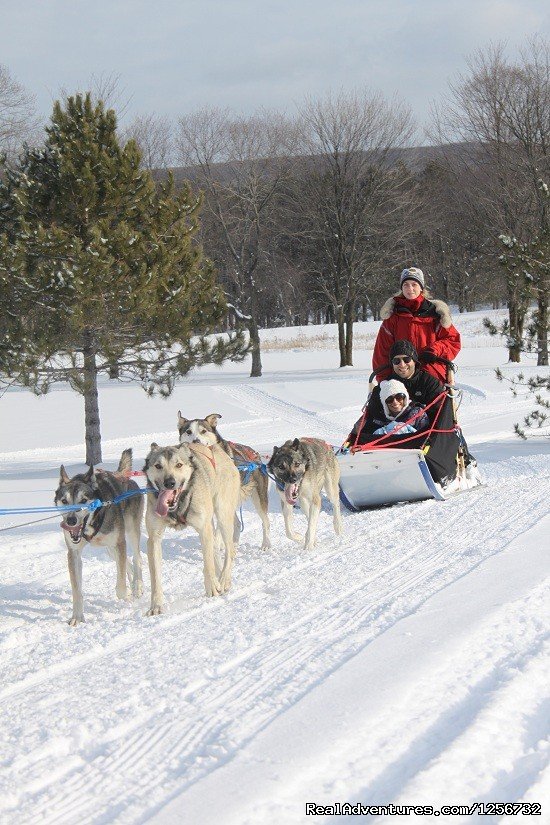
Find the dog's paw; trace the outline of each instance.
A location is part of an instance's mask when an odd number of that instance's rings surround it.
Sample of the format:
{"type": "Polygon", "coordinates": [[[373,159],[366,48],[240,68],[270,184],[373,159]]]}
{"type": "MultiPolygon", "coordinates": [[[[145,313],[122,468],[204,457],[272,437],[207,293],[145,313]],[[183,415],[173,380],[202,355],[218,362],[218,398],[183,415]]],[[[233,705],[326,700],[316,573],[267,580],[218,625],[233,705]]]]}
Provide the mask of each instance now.
{"type": "Polygon", "coordinates": [[[216,578],[205,579],[205,591],[207,597],[212,597],[220,595],[222,591],[220,583],[216,578]]]}
{"type": "Polygon", "coordinates": [[[220,580],[220,592],[223,593],[227,592],[231,587],[231,571],[227,571],[221,573],[220,580]]]}
{"type": "Polygon", "coordinates": [[[72,627],[74,627],[81,623],[85,623],[85,619],[83,614],[73,614],[71,618],[68,621],[68,625],[72,627]]]}
{"type": "Polygon", "coordinates": [[[261,549],[262,551],[266,551],[271,550],[272,546],[270,539],[266,539],[262,542],[261,549]]]}
{"type": "Polygon", "coordinates": [[[304,551],[310,551],[314,549],[317,545],[317,537],[314,535],[310,535],[308,531],[305,536],[304,547],[304,551]]]}
{"type": "Polygon", "coordinates": [[[127,601],[131,599],[131,592],[129,588],[128,588],[125,583],[122,587],[116,586],[116,595],[118,599],[125,600],[127,601]]]}
{"type": "Polygon", "coordinates": [[[163,605],[157,604],[156,605],[152,605],[145,615],[150,616],[161,615],[164,611],[163,605]]]}

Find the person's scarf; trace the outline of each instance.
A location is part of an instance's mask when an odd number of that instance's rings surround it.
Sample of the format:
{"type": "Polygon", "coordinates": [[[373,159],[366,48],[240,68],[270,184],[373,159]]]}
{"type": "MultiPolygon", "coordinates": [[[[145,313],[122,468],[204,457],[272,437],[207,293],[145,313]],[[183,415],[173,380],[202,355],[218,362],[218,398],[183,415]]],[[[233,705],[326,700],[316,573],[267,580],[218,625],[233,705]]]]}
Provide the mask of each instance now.
{"type": "Polygon", "coordinates": [[[425,299],[422,293],[416,297],[412,299],[408,299],[400,295],[395,298],[395,303],[408,309],[414,316],[418,312],[422,304],[425,299]]]}

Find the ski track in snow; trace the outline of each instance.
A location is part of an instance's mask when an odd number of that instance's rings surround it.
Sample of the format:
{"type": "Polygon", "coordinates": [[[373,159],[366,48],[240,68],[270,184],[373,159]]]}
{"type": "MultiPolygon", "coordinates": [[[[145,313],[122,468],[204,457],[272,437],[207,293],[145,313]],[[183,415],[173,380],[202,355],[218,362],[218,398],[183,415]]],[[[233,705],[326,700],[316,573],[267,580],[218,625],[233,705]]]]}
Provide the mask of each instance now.
{"type": "MultiPolygon", "coordinates": [[[[175,794],[224,764],[272,720],[391,626],[414,611],[430,597],[499,551],[545,516],[549,492],[548,468],[542,455],[518,459],[483,467],[490,485],[441,504],[432,501],[344,517],[344,536],[335,540],[330,509],[325,505],[319,521],[318,549],[309,554],[286,539],[278,507],[272,514],[273,551],[260,554],[260,521],[248,510],[230,595],[207,602],[202,595],[201,557],[195,533],[165,538],[164,584],[171,613],[157,619],[143,618],[147,597],[134,605],[114,604],[114,567],[99,550],[84,558],[85,613],[90,621],[76,631],[59,628],[70,611],[70,592],[58,528],[35,529],[28,542],[44,539],[44,554],[34,554],[29,570],[9,565],[9,581],[18,582],[20,597],[0,638],[3,678],[0,738],[3,743],[0,813],[4,821],[22,823],[130,823],[142,821],[175,794]],[[28,632],[22,643],[21,627],[27,624],[28,632]]],[[[491,715],[491,701],[501,710],[514,697],[514,679],[540,680],[541,629],[534,620],[507,661],[487,658],[487,668],[475,676],[478,686],[472,699],[466,689],[475,664],[463,670],[463,694],[453,706],[452,691],[432,690],[425,701],[440,705],[435,717],[425,714],[443,737],[443,748],[468,747],[468,738],[480,735],[467,724],[476,713],[491,715]],[[495,699],[489,690],[495,669],[520,666],[526,671],[510,677],[495,699]],[[444,733],[450,712],[462,714],[463,740],[444,733]]],[[[283,400],[258,387],[235,385],[216,387],[249,412],[251,432],[256,421],[270,422],[276,433],[283,423],[290,435],[314,435],[334,441],[334,428],[318,414],[283,400]]],[[[409,728],[401,748],[412,748],[427,722],[415,705],[407,717],[394,722],[395,729],[409,728]]],[[[421,754],[426,769],[406,778],[412,789],[428,784],[438,765],[435,751],[421,754]]],[[[377,779],[379,790],[392,783],[393,768],[377,779]]],[[[534,701],[524,714],[535,722],[540,709],[534,701]]],[[[451,669],[442,673],[442,684],[451,685],[451,669]]],[[[17,591],[14,583],[5,589],[5,601],[17,591]]],[[[297,524],[303,531],[304,517],[297,513],[297,524]]]]}
{"type": "Polygon", "coordinates": [[[272,421],[278,420],[306,430],[309,436],[312,427],[317,428],[324,437],[335,434],[325,422],[320,421],[317,414],[288,401],[284,401],[259,387],[254,387],[247,384],[240,384],[232,387],[217,387],[217,392],[228,396],[243,407],[252,415],[262,418],[268,417],[272,421]]]}

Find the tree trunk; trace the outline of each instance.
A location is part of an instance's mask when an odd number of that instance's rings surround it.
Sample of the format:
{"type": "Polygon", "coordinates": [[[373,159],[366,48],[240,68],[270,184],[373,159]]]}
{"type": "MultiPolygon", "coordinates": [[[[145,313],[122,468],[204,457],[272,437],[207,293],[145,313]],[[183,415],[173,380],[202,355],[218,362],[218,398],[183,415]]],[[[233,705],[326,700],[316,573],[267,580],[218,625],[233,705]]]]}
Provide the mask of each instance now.
{"type": "Polygon", "coordinates": [[[248,329],[250,337],[251,346],[252,362],[250,377],[261,377],[262,373],[262,368],[260,342],[258,327],[253,317],[248,323],[248,329]]]}
{"type": "Polygon", "coordinates": [[[353,366],[353,334],[354,312],[354,306],[350,303],[346,309],[346,321],[345,344],[345,366],[353,366]]]}
{"type": "Polygon", "coordinates": [[[100,424],[98,397],[96,356],[93,344],[93,337],[91,331],[85,331],[85,343],[83,348],[84,366],[84,388],[85,422],[86,463],[90,466],[98,464],[102,461],[100,424]]]}
{"type": "MultiPolygon", "coordinates": [[[[447,304],[451,304],[450,289],[450,280],[447,274],[444,272],[443,279],[443,288],[444,300],[447,304]]],[[[458,310],[461,311],[463,310],[458,310]]]]}
{"type": "Polygon", "coordinates": [[[548,291],[543,284],[544,288],[539,290],[539,295],[537,305],[537,319],[536,324],[537,346],[537,366],[548,366],[548,291]]]}
{"type": "Polygon", "coordinates": [[[512,294],[509,299],[508,305],[509,317],[509,343],[508,347],[509,353],[509,361],[513,363],[519,363],[521,358],[523,327],[524,315],[521,310],[519,301],[516,295],[512,294]]]}
{"type": "Polygon", "coordinates": [[[346,366],[346,338],[343,308],[340,305],[337,309],[337,319],[338,339],[338,343],[340,358],[340,367],[346,366]]]}

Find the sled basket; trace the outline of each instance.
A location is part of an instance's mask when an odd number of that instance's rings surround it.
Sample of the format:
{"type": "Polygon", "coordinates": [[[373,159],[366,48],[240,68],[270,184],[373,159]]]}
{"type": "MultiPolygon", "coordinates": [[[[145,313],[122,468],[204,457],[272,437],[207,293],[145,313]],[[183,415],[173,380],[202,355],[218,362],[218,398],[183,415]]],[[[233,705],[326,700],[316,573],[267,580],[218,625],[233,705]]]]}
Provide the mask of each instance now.
{"type": "Polygon", "coordinates": [[[349,510],[354,511],[390,505],[402,502],[410,502],[428,499],[446,500],[432,479],[422,450],[417,449],[387,449],[365,450],[336,456],[341,470],[340,487],[340,497],[342,502],[349,510]]]}

